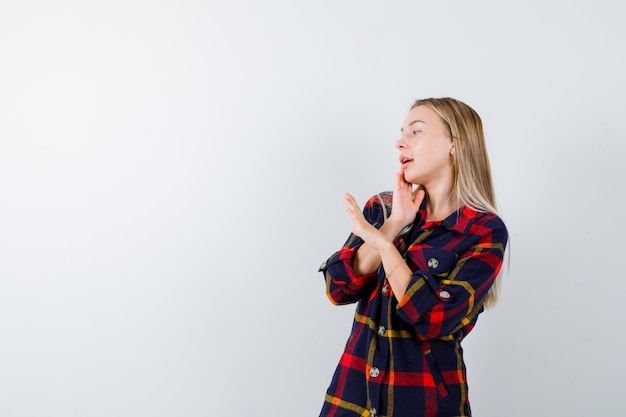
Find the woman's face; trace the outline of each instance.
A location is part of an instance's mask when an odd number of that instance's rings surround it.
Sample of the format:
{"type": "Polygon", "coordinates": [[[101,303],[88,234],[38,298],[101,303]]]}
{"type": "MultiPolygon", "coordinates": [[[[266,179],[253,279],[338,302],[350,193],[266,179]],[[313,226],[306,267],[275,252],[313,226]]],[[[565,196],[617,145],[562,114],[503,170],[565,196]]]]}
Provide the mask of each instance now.
{"type": "Polygon", "coordinates": [[[414,108],[409,112],[401,129],[401,137],[395,144],[400,153],[399,159],[404,176],[407,181],[414,184],[420,184],[426,187],[437,182],[451,180],[452,174],[451,152],[453,148],[452,138],[445,123],[434,110],[426,106],[422,105],[414,108]]]}

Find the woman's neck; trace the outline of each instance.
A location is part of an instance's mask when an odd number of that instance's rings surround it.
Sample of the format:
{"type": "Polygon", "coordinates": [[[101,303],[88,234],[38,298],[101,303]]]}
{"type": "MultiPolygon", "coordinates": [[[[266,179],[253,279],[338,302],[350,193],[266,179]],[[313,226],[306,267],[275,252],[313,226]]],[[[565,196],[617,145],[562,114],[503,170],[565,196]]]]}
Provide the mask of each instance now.
{"type": "Polygon", "coordinates": [[[426,221],[438,221],[443,220],[459,209],[461,205],[457,198],[453,194],[451,189],[437,190],[430,190],[426,189],[427,197],[426,205],[427,215],[426,221]]]}

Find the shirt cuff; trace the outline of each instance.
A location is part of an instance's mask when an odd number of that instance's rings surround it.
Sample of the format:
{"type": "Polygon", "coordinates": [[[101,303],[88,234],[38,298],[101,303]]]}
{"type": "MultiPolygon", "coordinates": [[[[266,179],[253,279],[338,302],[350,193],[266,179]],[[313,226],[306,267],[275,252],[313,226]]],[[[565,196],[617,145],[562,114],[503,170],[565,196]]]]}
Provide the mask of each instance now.
{"type": "Polygon", "coordinates": [[[328,271],[335,280],[340,280],[358,286],[363,285],[377,278],[378,274],[377,271],[370,274],[360,275],[355,274],[353,264],[357,248],[345,248],[338,251],[320,266],[319,271],[324,272],[328,271]]]}
{"type": "Polygon", "coordinates": [[[448,301],[451,297],[450,293],[445,290],[440,288],[435,279],[429,274],[422,271],[416,271],[413,275],[402,298],[398,301],[397,309],[398,315],[406,321],[414,325],[422,321],[424,315],[433,309],[433,307],[439,303],[448,301]]]}

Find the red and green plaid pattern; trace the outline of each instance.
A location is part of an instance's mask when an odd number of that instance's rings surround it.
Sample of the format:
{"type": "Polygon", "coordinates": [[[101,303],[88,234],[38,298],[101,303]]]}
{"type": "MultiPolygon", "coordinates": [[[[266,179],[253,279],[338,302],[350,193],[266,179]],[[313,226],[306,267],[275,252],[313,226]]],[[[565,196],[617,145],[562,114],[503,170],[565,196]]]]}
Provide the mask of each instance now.
{"type": "MultiPolygon", "coordinates": [[[[414,273],[404,296],[398,302],[385,278],[385,272],[381,267],[375,274],[356,276],[352,268],[353,255],[363,242],[359,237],[351,234],[343,247],[319,267],[325,276],[327,296],[335,304],[357,303],[352,331],[328,389],[320,416],[329,417],[373,416],[378,417],[462,417],[471,416],[461,341],[474,327],[479,313],[483,311],[483,302],[501,267],[507,239],[507,230],[501,219],[493,214],[479,213],[465,206],[441,222],[425,222],[426,211],[424,203],[413,226],[396,240],[395,244],[414,273]]],[[[391,193],[384,193],[369,199],[363,211],[369,222],[378,227],[384,222],[384,210],[391,211],[391,193]]]]}

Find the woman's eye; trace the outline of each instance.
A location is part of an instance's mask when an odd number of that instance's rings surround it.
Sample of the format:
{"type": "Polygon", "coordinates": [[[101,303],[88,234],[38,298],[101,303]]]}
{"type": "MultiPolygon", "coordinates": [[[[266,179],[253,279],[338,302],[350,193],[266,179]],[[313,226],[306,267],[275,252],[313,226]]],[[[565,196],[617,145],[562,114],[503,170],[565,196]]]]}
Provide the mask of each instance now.
{"type": "Polygon", "coordinates": [[[416,134],[421,133],[421,130],[416,130],[412,131],[413,136],[414,135],[418,135],[416,134]]]}

